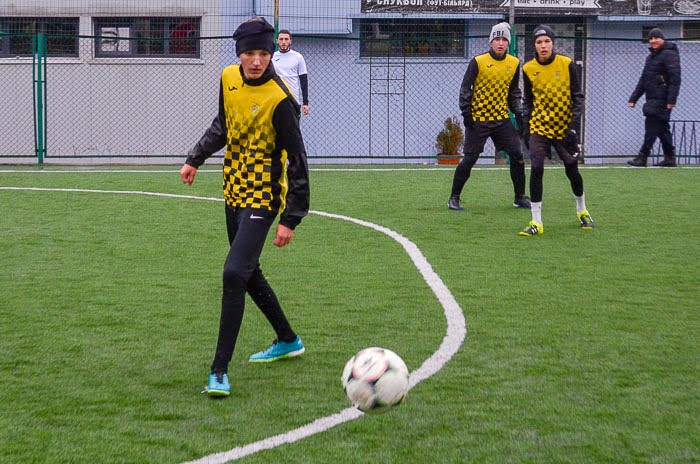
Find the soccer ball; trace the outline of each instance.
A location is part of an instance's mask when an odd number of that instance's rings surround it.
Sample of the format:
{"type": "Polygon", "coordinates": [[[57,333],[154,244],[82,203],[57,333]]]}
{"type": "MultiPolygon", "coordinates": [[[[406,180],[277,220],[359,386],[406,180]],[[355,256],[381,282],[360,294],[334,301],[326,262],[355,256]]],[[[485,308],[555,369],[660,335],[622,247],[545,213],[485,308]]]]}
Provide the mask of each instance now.
{"type": "Polygon", "coordinates": [[[402,402],[406,396],[409,384],[409,374],[407,366],[397,354],[387,349],[376,347],[370,347],[357,352],[346,364],[341,379],[348,400],[361,411],[368,413],[383,413],[402,402]]]}

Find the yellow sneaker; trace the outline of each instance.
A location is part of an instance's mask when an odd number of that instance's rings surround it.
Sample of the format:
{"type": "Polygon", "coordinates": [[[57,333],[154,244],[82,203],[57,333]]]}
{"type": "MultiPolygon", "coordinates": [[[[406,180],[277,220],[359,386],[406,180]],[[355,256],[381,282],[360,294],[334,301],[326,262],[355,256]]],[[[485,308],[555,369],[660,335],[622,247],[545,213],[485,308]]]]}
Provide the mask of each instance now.
{"type": "Polygon", "coordinates": [[[543,234],[543,225],[533,220],[529,222],[527,227],[518,233],[519,236],[530,236],[539,235],[543,234]]]}
{"type": "Polygon", "coordinates": [[[586,209],[577,214],[580,224],[581,229],[586,230],[591,230],[594,228],[595,224],[592,218],[586,209]]]}

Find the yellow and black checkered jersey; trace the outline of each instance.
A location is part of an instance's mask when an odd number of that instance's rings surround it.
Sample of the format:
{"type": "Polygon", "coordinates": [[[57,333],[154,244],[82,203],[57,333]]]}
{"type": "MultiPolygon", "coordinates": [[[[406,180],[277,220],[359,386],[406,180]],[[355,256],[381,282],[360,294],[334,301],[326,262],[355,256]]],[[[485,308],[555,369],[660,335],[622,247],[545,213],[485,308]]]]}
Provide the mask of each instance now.
{"type": "Polygon", "coordinates": [[[558,140],[564,139],[564,131],[570,126],[574,113],[574,104],[571,86],[571,68],[572,60],[567,56],[556,54],[551,61],[544,64],[539,63],[535,58],[523,65],[524,81],[524,104],[526,111],[531,111],[529,118],[529,128],[531,133],[558,140]]]}
{"type": "Polygon", "coordinates": [[[287,156],[286,150],[275,150],[276,131],[273,125],[272,115],[276,107],[288,95],[273,78],[260,86],[245,85],[238,65],[231,65],[222,71],[222,83],[224,90],[223,104],[228,132],[223,170],[223,184],[225,201],[229,206],[261,208],[280,212],[284,209],[287,186],[285,175],[287,156]]]}
{"type": "Polygon", "coordinates": [[[223,187],[226,204],[233,207],[248,207],[281,213],[279,223],[293,229],[309,211],[308,169],[305,150],[299,127],[299,107],[285,83],[270,64],[261,77],[251,80],[244,79],[240,65],[231,65],[223,70],[220,83],[219,108],[217,116],[205,133],[190,151],[186,163],[196,168],[202,165],[209,156],[225,147],[223,167],[223,187]]]}
{"type": "Polygon", "coordinates": [[[471,114],[474,121],[495,121],[509,118],[508,97],[511,84],[518,71],[519,59],[511,55],[506,54],[505,58],[501,60],[494,59],[490,52],[474,57],[478,66],[478,72],[474,82],[471,103],[471,114]]]}

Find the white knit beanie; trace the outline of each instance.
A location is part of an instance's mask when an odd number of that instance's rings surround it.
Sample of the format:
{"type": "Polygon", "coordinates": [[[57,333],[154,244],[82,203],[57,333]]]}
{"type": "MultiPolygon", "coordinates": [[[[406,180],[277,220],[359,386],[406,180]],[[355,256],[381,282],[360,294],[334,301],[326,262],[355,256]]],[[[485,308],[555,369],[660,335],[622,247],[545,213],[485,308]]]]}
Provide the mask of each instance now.
{"type": "Polygon", "coordinates": [[[501,23],[494,25],[491,31],[489,38],[489,44],[496,38],[501,37],[505,38],[510,43],[511,39],[510,30],[510,25],[506,22],[501,22],[501,23]]]}

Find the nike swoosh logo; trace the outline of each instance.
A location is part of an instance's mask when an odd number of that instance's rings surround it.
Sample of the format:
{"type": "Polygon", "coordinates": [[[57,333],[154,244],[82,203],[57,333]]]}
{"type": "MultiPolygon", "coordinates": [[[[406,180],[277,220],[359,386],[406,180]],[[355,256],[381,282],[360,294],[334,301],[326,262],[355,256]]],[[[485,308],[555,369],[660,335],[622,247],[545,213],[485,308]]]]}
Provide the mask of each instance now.
{"type": "Polygon", "coordinates": [[[251,214],[250,219],[264,219],[264,217],[251,214]]]}

